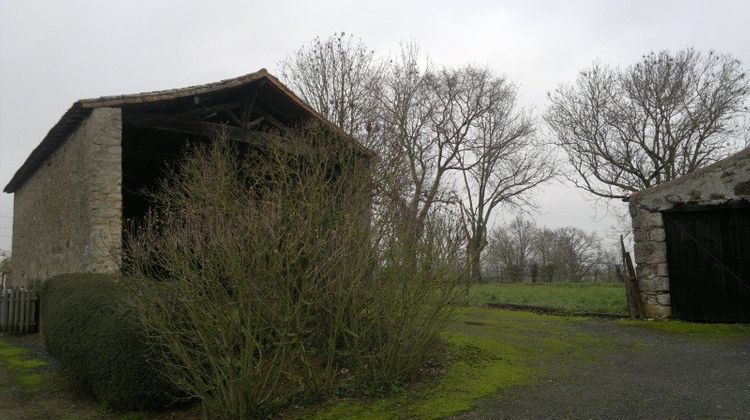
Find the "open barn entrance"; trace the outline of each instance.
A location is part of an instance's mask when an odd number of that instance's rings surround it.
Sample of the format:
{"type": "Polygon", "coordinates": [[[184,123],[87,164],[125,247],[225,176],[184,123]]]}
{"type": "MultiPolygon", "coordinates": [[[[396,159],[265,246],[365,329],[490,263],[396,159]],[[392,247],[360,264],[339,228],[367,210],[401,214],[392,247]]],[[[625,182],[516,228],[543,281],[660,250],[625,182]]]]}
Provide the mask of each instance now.
{"type": "Polygon", "coordinates": [[[258,79],[238,86],[186,96],[176,90],[173,98],[167,91],[164,101],[131,105],[123,109],[122,166],[122,186],[123,240],[127,237],[128,230],[136,228],[153,205],[150,195],[170,172],[178,169],[180,160],[192,146],[210,141],[220,133],[236,143],[241,154],[250,148],[267,147],[267,138],[260,133],[283,132],[302,123],[308,115],[283,92],[263,79],[258,79]]]}
{"type": "Polygon", "coordinates": [[[735,206],[711,206],[663,212],[666,239],[672,314],[675,318],[696,321],[729,322],[750,322],[750,205],[735,206]]]}

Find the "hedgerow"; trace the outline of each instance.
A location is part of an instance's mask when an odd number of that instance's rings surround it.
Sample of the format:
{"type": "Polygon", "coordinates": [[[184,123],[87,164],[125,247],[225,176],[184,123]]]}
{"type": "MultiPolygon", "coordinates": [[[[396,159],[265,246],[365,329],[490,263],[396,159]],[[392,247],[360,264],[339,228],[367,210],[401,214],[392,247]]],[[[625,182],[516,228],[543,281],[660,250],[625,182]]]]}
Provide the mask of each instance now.
{"type": "Polygon", "coordinates": [[[81,386],[112,410],[137,410],[162,408],[175,400],[176,390],[160,376],[153,362],[142,330],[123,304],[125,291],[116,276],[96,274],[64,274],[47,280],[41,290],[41,314],[43,333],[46,347],[50,354],[58,359],[67,373],[81,386]]]}

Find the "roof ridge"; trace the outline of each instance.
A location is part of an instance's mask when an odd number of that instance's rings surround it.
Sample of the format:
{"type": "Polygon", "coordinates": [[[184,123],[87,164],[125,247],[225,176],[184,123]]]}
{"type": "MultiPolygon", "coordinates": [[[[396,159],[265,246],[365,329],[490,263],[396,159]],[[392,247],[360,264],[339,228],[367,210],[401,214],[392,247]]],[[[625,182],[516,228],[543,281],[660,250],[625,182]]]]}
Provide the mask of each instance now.
{"type": "Polygon", "coordinates": [[[179,96],[186,96],[216,91],[217,90],[235,87],[270,75],[266,68],[262,68],[255,72],[232,78],[225,79],[215,82],[171,89],[140,92],[131,94],[102,96],[102,97],[81,99],[75,102],[80,103],[83,108],[91,108],[111,106],[117,106],[174,99],[179,96]]]}

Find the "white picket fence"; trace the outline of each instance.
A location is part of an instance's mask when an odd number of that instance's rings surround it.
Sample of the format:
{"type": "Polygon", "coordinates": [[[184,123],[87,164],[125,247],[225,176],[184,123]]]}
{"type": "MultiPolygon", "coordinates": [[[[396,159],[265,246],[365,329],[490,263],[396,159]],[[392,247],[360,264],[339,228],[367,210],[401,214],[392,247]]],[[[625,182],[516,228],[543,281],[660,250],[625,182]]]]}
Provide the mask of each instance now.
{"type": "Polygon", "coordinates": [[[0,290],[0,333],[11,334],[26,334],[36,332],[38,328],[38,297],[36,291],[22,288],[0,290]]]}

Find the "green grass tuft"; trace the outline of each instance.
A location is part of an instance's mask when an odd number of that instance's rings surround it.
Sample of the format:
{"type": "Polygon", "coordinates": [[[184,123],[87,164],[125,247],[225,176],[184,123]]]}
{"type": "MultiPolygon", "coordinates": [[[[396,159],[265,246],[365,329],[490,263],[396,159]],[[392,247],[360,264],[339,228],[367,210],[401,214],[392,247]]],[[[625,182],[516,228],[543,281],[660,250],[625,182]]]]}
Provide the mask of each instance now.
{"type": "Polygon", "coordinates": [[[4,341],[0,340],[0,364],[8,371],[11,376],[11,380],[25,390],[32,390],[40,388],[44,381],[42,375],[36,371],[47,364],[45,361],[40,360],[29,357],[27,350],[13,346],[4,341]]]}

